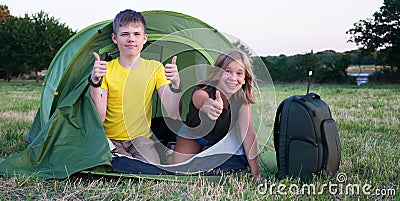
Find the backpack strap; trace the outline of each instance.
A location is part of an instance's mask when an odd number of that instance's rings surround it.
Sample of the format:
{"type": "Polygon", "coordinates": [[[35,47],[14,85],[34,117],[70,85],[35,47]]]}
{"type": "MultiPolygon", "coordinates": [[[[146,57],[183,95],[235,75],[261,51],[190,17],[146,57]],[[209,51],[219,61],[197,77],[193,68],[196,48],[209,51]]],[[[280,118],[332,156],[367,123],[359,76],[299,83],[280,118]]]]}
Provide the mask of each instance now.
{"type": "Polygon", "coordinates": [[[274,130],[274,139],[276,139],[278,140],[274,140],[274,146],[276,147],[280,146],[276,143],[279,143],[279,135],[278,135],[280,131],[281,116],[283,111],[283,108],[285,104],[291,102],[295,97],[296,96],[292,96],[282,101],[279,105],[276,112],[275,118],[273,132],[274,130]]]}
{"type": "Polygon", "coordinates": [[[287,155],[286,142],[287,144],[286,139],[281,139],[281,136],[285,135],[286,130],[281,130],[281,126],[282,120],[287,123],[287,118],[286,121],[287,115],[288,109],[290,104],[296,96],[292,96],[282,101],[278,107],[276,113],[274,125],[274,143],[276,154],[276,158],[278,169],[278,175],[277,173],[278,178],[282,178],[287,174],[288,168],[286,160],[287,155]]]}
{"type": "MultiPolygon", "coordinates": [[[[274,142],[275,150],[278,146],[279,136],[278,134],[279,134],[280,121],[283,105],[285,104],[286,100],[285,100],[281,102],[278,107],[276,112],[274,124],[273,130],[274,138],[274,142]]],[[[278,155],[278,152],[277,153],[278,155]]]]}

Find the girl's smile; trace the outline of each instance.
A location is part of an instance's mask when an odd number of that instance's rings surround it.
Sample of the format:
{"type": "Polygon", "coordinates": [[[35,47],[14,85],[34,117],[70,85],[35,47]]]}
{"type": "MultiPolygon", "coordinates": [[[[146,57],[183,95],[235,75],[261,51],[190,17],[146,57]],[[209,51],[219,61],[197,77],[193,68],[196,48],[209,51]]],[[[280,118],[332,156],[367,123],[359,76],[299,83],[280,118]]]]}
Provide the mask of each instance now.
{"type": "Polygon", "coordinates": [[[232,62],[228,64],[226,68],[224,69],[225,71],[222,75],[220,81],[219,79],[217,87],[222,90],[227,98],[228,98],[237,92],[242,86],[245,82],[245,71],[241,64],[235,61],[232,61],[232,62]]]}

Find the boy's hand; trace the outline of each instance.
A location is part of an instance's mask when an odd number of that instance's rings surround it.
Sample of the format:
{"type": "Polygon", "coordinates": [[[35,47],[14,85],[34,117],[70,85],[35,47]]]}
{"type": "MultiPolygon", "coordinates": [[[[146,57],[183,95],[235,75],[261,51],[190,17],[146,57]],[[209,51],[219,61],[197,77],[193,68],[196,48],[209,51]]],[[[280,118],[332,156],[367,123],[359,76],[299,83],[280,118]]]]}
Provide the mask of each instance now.
{"type": "Polygon", "coordinates": [[[176,64],[177,56],[174,56],[172,59],[172,64],[166,64],[165,67],[165,73],[167,80],[170,80],[172,84],[173,87],[177,89],[178,87],[179,89],[180,79],[177,66],[176,64]]]}
{"type": "Polygon", "coordinates": [[[95,52],[93,52],[94,58],[95,56],[95,61],[94,63],[92,72],[91,77],[93,83],[95,84],[99,83],[99,82],[101,78],[102,77],[106,75],[107,68],[106,63],[106,61],[102,61],[100,60],[100,56],[95,52]]]}
{"type": "Polygon", "coordinates": [[[212,120],[214,120],[218,119],[218,118],[222,112],[223,108],[223,101],[221,97],[220,92],[219,90],[216,90],[216,98],[215,100],[209,99],[204,103],[202,108],[201,110],[206,113],[208,117],[212,120]]]}

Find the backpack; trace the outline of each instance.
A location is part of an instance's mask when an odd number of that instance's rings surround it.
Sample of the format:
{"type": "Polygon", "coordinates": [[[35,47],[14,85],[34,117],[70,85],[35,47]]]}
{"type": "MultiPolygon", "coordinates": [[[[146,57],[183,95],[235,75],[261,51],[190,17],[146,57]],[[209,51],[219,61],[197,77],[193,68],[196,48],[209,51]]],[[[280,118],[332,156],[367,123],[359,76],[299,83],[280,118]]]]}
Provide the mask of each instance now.
{"type": "Polygon", "coordinates": [[[274,143],[278,168],[277,177],[281,179],[288,176],[295,178],[300,177],[301,180],[308,181],[312,179],[313,175],[323,172],[333,175],[338,171],[340,160],[340,143],[338,131],[336,123],[332,118],[330,109],[326,103],[316,93],[309,93],[307,88],[307,95],[295,95],[287,98],[280,103],[276,112],[274,127],[274,143]]]}

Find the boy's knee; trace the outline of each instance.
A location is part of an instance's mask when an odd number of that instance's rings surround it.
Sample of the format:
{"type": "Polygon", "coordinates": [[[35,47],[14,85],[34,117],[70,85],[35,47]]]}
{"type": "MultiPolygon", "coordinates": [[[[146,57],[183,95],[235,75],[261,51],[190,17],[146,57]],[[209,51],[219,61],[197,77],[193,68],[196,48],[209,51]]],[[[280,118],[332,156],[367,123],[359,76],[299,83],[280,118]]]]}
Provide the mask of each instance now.
{"type": "Polygon", "coordinates": [[[146,137],[139,137],[133,140],[132,141],[133,145],[138,153],[137,154],[136,158],[137,158],[146,162],[154,163],[156,164],[160,164],[160,158],[154,146],[154,141],[146,137]]]}

